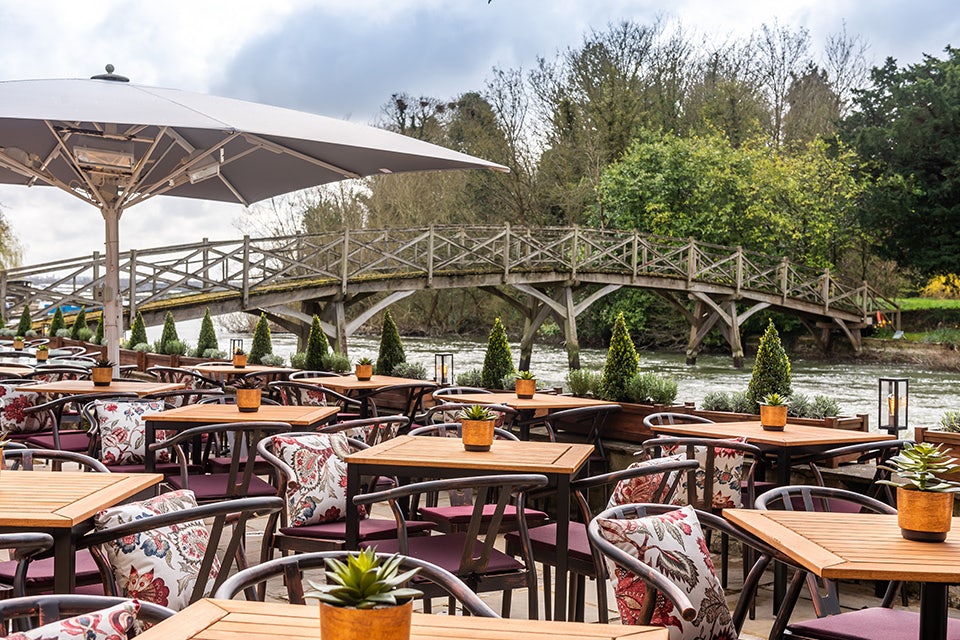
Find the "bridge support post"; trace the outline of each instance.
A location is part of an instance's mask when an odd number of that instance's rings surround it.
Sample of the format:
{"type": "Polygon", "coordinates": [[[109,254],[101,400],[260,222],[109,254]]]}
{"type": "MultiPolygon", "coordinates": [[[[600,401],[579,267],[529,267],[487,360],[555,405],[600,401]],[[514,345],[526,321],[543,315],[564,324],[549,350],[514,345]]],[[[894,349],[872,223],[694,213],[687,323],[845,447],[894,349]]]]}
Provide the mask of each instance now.
{"type": "Polygon", "coordinates": [[[348,356],[347,343],[347,325],[345,315],[345,306],[343,300],[338,300],[331,303],[334,311],[336,334],[334,342],[337,351],[344,356],[348,356]]]}
{"type": "Polygon", "coordinates": [[[571,370],[581,368],[579,353],[579,345],[576,320],[577,314],[573,298],[573,288],[569,286],[564,287],[564,297],[565,307],[564,322],[565,342],[568,358],[568,365],[571,370]]]}

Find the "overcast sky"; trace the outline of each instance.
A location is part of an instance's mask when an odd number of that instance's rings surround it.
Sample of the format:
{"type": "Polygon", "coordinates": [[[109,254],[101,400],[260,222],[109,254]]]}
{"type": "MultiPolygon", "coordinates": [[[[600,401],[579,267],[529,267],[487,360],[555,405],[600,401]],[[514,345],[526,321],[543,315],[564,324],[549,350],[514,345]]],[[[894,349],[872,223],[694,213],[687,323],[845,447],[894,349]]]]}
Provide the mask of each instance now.
{"type": "MultiPolygon", "coordinates": [[[[685,30],[719,41],[748,34],[765,23],[809,28],[815,52],[821,50],[825,38],[846,24],[847,33],[865,38],[872,65],[892,55],[902,65],[920,61],[924,53],[941,57],[945,45],[960,46],[960,11],[953,0],[753,0],[749,1],[675,0],[670,3],[645,0],[327,0],[232,0],[166,0],[162,3],[112,0],[21,2],[0,1],[0,80],[91,76],[110,63],[136,83],[210,93],[290,107],[364,123],[372,123],[391,94],[399,92],[449,99],[469,90],[481,90],[492,68],[530,68],[537,56],[552,57],[558,50],[579,46],[585,33],[627,19],[646,24],[661,16],[680,21],[685,30]]],[[[103,251],[102,220],[95,209],[53,188],[0,186],[0,206],[25,246],[25,265],[103,251]]],[[[240,207],[175,198],[158,198],[128,210],[120,224],[121,249],[140,249],[182,242],[236,238],[240,207]]]]}

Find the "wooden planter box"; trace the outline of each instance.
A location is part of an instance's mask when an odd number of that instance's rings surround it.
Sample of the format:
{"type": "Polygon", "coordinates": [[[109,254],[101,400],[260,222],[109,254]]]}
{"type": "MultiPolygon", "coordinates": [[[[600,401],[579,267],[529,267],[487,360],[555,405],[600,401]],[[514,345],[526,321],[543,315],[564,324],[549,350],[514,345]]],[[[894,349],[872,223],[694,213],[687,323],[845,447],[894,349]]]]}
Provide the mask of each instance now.
{"type": "MultiPolygon", "coordinates": [[[[914,439],[917,443],[925,442],[944,445],[941,448],[950,455],[955,458],[960,459],[960,433],[942,431],[937,429],[933,429],[928,427],[916,427],[914,439]]],[[[960,471],[956,471],[945,476],[951,479],[960,481],[960,471]]]]}

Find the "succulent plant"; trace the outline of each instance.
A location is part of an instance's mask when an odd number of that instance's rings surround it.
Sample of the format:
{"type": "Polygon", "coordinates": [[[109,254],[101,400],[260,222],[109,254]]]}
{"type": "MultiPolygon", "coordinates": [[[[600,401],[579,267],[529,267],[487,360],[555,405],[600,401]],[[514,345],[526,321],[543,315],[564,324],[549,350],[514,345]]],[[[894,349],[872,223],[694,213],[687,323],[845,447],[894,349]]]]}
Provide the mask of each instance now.
{"type": "Polygon", "coordinates": [[[516,379],[521,380],[536,380],[535,376],[528,370],[523,371],[519,371],[516,375],[516,379]]]}
{"type": "Polygon", "coordinates": [[[328,584],[320,585],[308,580],[313,589],[305,594],[332,606],[370,609],[379,606],[395,606],[423,594],[419,590],[401,586],[419,572],[419,567],[403,573],[399,573],[400,557],[396,555],[383,559],[376,557],[374,549],[370,548],[348,556],[346,563],[333,558],[326,559],[328,584]]]}
{"type": "Polygon", "coordinates": [[[116,365],[114,362],[106,358],[99,358],[94,362],[93,367],[96,368],[112,368],[116,365]]]}
{"type": "Polygon", "coordinates": [[[473,405],[463,408],[459,413],[459,418],[462,420],[495,420],[495,414],[487,407],[480,405],[473,405]]]}
{"type": "Polygon", "coordinates": [[[373,362],[370,358],[366,357],[362,357],[357,360],[355,364],[363,366],[369,365],[373,365],[373,362]]]}
{"type": "Polygon", "coordinates": [[[769,406],[785,406],[787,402],[786,398],[782,396],[778,393],[770,393],[763,398],[762,404],[769,406]]]}
{"type": "Polygon", "coordinates": [[[240,347],[239,347],[234,350],[233,354],[239,356],[246,355],[246,352],[240,347]]]}
{"type": "Polygon", "coordinates": [[[882,465],[877,466],[897,474],[905,481],[879,480],[879,483],[906,489],[943,493],[951,493],[960,491],[960,482],[942,479],[938,474],[949,473],[958,469],[957,460],[941,449],[941,445],[927,442],[913,444],[906,444],[899,454],[890,458],[882,465]]]}
{"type": "Polygon", "coordinates": [[[263,382],[261,379],[254,377],[245,378],[245,377],[236,380],[233,384],[234,388],[239,389],[261,389],[263,382]]]}

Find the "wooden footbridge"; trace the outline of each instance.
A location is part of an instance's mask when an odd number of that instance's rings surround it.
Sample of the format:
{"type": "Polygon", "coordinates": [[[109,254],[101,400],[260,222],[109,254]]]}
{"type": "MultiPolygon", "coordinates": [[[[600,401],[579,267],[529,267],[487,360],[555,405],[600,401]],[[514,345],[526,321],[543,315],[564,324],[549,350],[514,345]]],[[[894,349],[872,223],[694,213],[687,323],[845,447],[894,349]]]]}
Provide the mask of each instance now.
{"type": "MultiPolygon", "coordinates": [[[[598,299],[624,287],[648,288],[672,303],[689,320],[688,362],[694,362],[706,333],[716,326],[728,342],[736,366],[742,366],[741,324],[755,312],[769,308],[796,315],[825,349],[835,329],[861,350],[861,329],[871,325],[878,311],[888,315],[900,327],[896,303],[879,295],[867,283],[851,284],[836,280],[827,269],[816,269],[757,253],[685,239],[651,236],[630,231],[569,227],[530,228],[507,226],[434,226],[411,229],[366,229],[310,235],[214,241],[131,251],[121,254],[121,292],[127,320],[140,311],[148,325],[161,323],[168,309],[180,320],[202,316],[206,307],[214,314],[264,311],[274,321],[305,339],[314,313],[319,315],[328,334],[344,353],[348,336],[385,307],[420,290],[477,287],[503,299],[523,312],[526,319],[521,344],[521,368],[528,366],[535,332],[548,317],[555,317],[564,332],[570,364],[579,367],[577,317],[598,299]]],[[[103,298],[105,258],[97,252],[89,256],[0,271],[0,300],[6,301],[6,319],[13,319],[25,303],[30,305],[39,323],[55,305],[98,308],[103,298]]]]}

